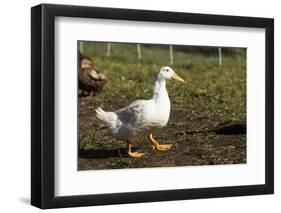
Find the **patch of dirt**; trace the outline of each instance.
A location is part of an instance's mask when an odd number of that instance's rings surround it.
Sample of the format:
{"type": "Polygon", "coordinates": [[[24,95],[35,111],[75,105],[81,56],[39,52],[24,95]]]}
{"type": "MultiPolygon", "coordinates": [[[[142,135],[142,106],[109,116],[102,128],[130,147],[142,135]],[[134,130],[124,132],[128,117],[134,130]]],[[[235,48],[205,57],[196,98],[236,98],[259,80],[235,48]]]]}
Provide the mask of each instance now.
{"type": "Polygon", "coordinates": [[[160,143],[164,144],[168,143],[173,145],[171,150],[164,152],[160,152],[152,149],[152,147],[146,139],[140,140],[133,144],[133,151],[145,152],[144,156],[137,159],[129,158],[126,153],[126,142],[114,140],[106,131],[103,125],[99,123],[95,115],[94,109],[100,106],[109,111],[114,111],[126,105],[134,100],[133,97],[115,97],[114,95],[110,97],[105,97],[105,94],[102,93],[97,96],[79,97],[79,149],[78,170],[116,169],[125,168],[164,167],[206,165],[231,164],[241,164],[246,163],[246,124],[237,124],[220,126],[222,117],[218,118],[215,114],[203,109],[192,109],[180,104],[172,104],[172,109],[170,119],[168,125],[154,134],[154,136],[160,143]]]}

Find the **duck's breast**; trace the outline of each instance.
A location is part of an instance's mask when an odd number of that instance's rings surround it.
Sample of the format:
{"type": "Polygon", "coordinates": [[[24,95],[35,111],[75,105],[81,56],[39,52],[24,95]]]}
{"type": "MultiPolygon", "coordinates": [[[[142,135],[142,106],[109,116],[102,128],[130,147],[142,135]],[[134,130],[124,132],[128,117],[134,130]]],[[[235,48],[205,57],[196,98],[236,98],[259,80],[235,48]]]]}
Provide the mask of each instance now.
{"type": "Polygon", "coordinates": [[[155,100],[151,100],[150,104],[145,108],[144,119],[145,120],[152,126],[157,127],[162,127],[166,125],[169,119],[170,113],[170,102],[169,100],[164,103],[162,102],[161,104],[158,102],[153,101],[155,100]]]}

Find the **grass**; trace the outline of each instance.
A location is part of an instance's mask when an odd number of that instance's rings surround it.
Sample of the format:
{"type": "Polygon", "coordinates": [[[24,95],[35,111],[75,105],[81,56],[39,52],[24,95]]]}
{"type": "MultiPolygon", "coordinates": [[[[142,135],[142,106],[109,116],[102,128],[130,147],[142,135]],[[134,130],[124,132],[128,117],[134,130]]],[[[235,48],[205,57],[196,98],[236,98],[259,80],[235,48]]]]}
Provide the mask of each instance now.
{"type": "MultiPolygon", "coordinates": [[[[172,67],[180,76],[186,80],[184,84],[177,82],[168,82],[168,89],[170,98],[173,103],[179,104],[189,108],[198,108],[208,110],[221,118],[221,122],[234,121],[246,122],[246,56],[245,49],[241,49],[237,48],[234,55],[228,54],[223,56],[223,64],[220,68],[218,64],[218,56],[214,50],[214,54],[209,54],[178,51],[176,49],[184,49],[181,47],[174,46],[174,64],[172,67]]],[[[142,46],[142,60],[137,60],[137,49],[135,44],[129,44],[111,43],[111,57],[106,56],[107,47],[106,43],[98,42],[84,42],[84,54],[92,57],[95,68],[106,74],[111,82],[106,87],[104,92],[112,96],[121,98],[125,96],[133,97],[136,99],[142,99],[149,98],[151,94],[152,86],[155,76],[161,67],[169,64],[169,51],[168,46],[158,47],[160,46],[142,46]]]]}

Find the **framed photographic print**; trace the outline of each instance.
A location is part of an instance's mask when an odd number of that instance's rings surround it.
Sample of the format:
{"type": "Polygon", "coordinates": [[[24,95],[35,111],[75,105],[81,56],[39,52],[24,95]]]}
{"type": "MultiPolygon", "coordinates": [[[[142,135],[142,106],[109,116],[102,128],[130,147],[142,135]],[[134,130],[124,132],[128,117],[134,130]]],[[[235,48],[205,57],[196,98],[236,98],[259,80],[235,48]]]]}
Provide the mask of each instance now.
{"type": "Polygon", "coordinates": [[[51,208],[98,205],[145,202],[267,194],[274,193],[274,20],[269,18],[244,17],[170,12],[43,4],[31,8],[32,89],[31,192],[31,204],[40,208],[51,208]]]}

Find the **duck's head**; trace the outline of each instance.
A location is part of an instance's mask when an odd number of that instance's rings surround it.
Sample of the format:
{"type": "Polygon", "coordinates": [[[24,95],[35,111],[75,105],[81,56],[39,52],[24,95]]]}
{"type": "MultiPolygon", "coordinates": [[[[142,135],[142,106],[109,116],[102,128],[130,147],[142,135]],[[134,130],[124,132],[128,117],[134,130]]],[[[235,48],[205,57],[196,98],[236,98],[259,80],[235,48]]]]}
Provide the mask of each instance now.
{"type": "Polygon", "coordinates": [[[183,82],[184,80],[176,74],[174,70],[168,66],[165,66],[161,68],[159,73],[158,75],[158,79],[161,80],[173,79],[174,80],[181,81],[183,82]]]}

